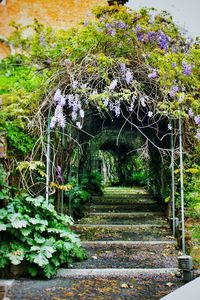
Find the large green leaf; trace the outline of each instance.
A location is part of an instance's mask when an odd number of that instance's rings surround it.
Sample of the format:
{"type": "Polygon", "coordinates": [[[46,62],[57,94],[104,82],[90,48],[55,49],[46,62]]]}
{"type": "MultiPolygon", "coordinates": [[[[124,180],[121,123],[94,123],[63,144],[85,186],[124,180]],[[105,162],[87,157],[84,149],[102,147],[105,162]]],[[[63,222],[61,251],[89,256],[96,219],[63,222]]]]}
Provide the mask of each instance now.
{"type": "Polygon", "coordinates": [[[23,261],[24,257],[24,252],[22,251],[16,251],[9,253],[8,256],[10,260],[13,265],[18,265],[23,261]]]}
{"type": "Polygon", "coordinates": [[[12,214],[9,218],[13,227],[16,228],[22,228],[27,226],[28,224],[29,223],[25,220],[24,220],[22,215],[18,213],[14,213],[16,214],[12,214]]]}

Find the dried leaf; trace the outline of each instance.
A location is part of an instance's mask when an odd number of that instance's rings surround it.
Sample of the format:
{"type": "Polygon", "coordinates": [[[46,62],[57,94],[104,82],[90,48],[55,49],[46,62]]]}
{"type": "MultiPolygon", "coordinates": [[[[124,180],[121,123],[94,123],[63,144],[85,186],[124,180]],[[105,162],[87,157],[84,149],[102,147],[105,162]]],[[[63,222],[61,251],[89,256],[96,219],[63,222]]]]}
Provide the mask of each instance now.
{"type": "Polygon", "coordinates": [[[165,284],[169,287],[173,286],[173,283],[169,282],[165,284]]]}

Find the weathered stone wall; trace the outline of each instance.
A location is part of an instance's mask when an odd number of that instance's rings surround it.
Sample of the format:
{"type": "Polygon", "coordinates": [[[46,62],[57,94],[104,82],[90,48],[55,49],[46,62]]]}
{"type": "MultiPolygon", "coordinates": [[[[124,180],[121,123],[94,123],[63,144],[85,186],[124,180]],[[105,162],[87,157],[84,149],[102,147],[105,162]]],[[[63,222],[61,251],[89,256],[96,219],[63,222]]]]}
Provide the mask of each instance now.
{"type": "MultiPolygon", "coordinates": [[[[65,29],[71,26],[75,25],[86,18],[87,13],[89,13],[94,6],[106,4],[108,2],[105,0],[41,0],[5,0],[5,5],[0,4],[0,35],[7,37],[10,33],[12,29],[9,25],[11,21],[14,21],[21,24],[25,25],[29,24],[33,22],[34,18],[36,18],[44,24],[52,26],[54,28],[61,28],[65,29]]],[[[0,43],[0,57],[7,55],[8,51],[0,43]]]]}

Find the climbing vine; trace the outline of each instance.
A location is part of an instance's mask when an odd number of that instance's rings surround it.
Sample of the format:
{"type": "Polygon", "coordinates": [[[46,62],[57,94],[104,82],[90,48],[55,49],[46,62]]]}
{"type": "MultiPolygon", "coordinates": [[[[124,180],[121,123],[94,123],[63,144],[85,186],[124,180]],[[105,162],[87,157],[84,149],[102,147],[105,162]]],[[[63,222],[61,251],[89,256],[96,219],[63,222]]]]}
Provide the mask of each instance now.
{"type": "MultiPolygon", "coordinates": [[[[92,140],[107,120],[120,124],[117,137],[117,146],[126,125],[138,131],[146,142],[137,148],[147,161],[154,148],[156,163],[162,161],[164,174],[168,161],[165,155],[170,153],[170,136],[174,135],[176,156],[178,152],[177,137],[177,118],[182,116],[184,131],[184,148],[187,153],[187,169],[184,176],[188,178],[187,194],[187,204],[192,196],[191,186],[195,186],[195,198],[199,199],[197,188],[198,176],[191,176],[191,170],[199,170],[200,111],[199,98],[200,89],[199,80],[199,66],[200,56],[199,39],[195,40],[177,26],[167,12],[158,13],[153,9],[142,9],[138,11],[113,3],[109,6],[95,8],[92,16],[75,28],[54,31],[51,27],[46,28],[36,20],[33,24],[26,27],[13,23],[14,31],[9,40],[17,52],[0,62],[0,129],[7,135],[8,151],[6,158],[2,161],[7,172],[6,182],[3,186],[2,200],[6,201],[12,196],[14,202],[8,205],[14,209],[19,191],[26,190],[34,197],[31,201],[37,204],[37,196],[45,193],[47,175],[49,175],[49,195],[57,206],[56,199],[63,197],[71,199],[75,209],[89,199],[88,192],[83,188],[91,189],[90,180],[94,182],[100,192],[101,186],[99,174],[91,177],[92,172],[87,174],[87,185],[83,175],[83,169],[90,156],[89,148],[92,140]],[[50,175],[46,174],[45,165],[47,161],[47,144],[50,148],[50,175]],[[9,181],[18,189],[11,191],[9,181]],[[50,141],[46,138],[50,129],[50,141]]],[[[17,263],[24,254],[26,259],[37,265],[33,272],[38,271],[38,267],[44,267],[43,272],[49,277],[55,274],[55,268],[65,260],[59,252],[67,241],[61,239],[62,247],[56,250],[52,244],[50,252],[38,264],[39,246],[33,245],[35,253],[31,253],[26,248],[21,251],[17,263]],[[51,261],[53,251],[57,251],[59,261],[51,261]],[[53,265],[51,271],[46,267],[48,257],[53,265]]],[[[29,227],[34,225],[28,219],[26,224],[20,219],[22,227],[18,233],[20,241],[29,239],[29,227]]],[[[9,254],[4,257],[3,266],[16,258],[16,249],[7,249],[9,254]]],[[[3,224],[3,230],[9,230],[13,217],[4,211],[3,220],[7,222],[8,228],[3,224]]],[[[75,242],[74,249],[74,258],[84,259],[84,255],[75,242]]],[[[27,204],[28,196],[20,200],[27,204]]],[[[146,182],[146,174],[141,173],[142,178],[146,182]]],[[[70,261],[70,252],[65,261],[70,261]]],[[[30,211],[24,206],[25,213],[30,211]]],[[[154,176],[158,169],[153,169],[154,176]]],[[[199,201],[192,206],[199,206],[199,201]]],[[[12,227],[14,233],[17,227],[12,227]]],[[[55,231],[55,235],[61,234],[55,231]]],[[[45,230],[49,230],[46,225],[45,230]]]]}

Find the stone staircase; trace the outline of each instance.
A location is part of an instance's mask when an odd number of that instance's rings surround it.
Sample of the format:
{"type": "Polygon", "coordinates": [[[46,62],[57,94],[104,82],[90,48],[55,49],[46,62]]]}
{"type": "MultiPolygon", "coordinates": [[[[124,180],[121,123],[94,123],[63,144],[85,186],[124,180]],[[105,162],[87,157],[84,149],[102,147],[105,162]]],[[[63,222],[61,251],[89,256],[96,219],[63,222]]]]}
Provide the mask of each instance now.
{"type": "Polygon", "coordinates": [[[81,236],[82,244],[87,250],[88,254],[88,260],[73,264],[72,269],[68,271],[68,277],[71,274],[78,274],[83,272],[89,276],[97,273],[103,276],[106,274],[121,274],[128,271],[132,274],[137,273],[139,270],[143,272],[175,272],[177,267],[177,256],[176,243],[174,239],[171,235],[171,231],[165,218],[163,210],[153,198],[143,189],[118,188],[106,188],[103,197],[94,197],[88,208],[87,215],[76,224],[73,229],[81,236]]]}
{"type": "Polygon", "coordinates": [[[88,260],[81,262],[73,263],[70,268],[60,269],[56,278],[49,280],[36,280],[24,279],[16,280],[9,292],[7,300],[38,300],[42,299],[47,300],[69,299],[74,300],[118,300],[122,299],[151,300],[158,300],[172,291],[177,289],[183,284],[180,278],[174,276],[177,269],[177,253],[176,244],[168,224],[164,217],[164,212],[146,191],[142,189],[116,188],[107,188],[103,197],[94,197],[91,203],[87,207],[88,211],[86,216],[74,225],[74,230],[79,233],[82,241],[82,245],[87,249],[88,255],[88,260]]]}

